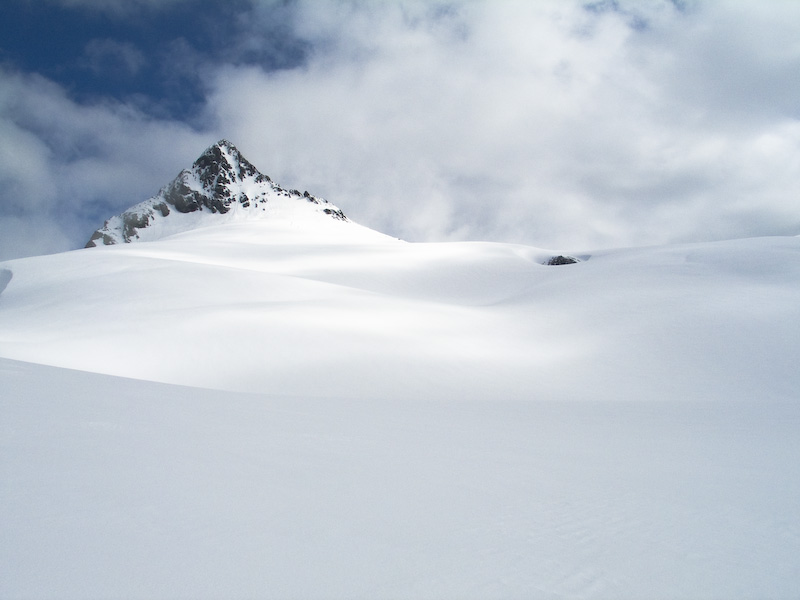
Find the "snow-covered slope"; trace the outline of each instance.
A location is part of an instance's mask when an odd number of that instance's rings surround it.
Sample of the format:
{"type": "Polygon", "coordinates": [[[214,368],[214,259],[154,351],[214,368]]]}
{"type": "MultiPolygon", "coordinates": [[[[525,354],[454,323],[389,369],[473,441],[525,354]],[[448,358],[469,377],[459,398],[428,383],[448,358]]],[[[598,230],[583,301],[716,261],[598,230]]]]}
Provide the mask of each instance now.
{"type": "Polygon", "coordinates": [[[228,140],[222,140],[206,150],[189,169],[184,170],[155,196],[106,221],[103,227],[94,232],[86,246],[91,247],[138,241],[151,241],[180,232],[233,221],[283,218],[288,213],[295,217],[310,219],[330,218],[348,221],[342,211],[325,200],[297,190],[286,190],[258,171],[228,140]]]}
{"type": "Polygon", "coordinates": [[[722,403],[673,401],[645,402],[621,389],[615,402],[518,401],[499,395],[472,401],[430,393],[398,400],[319,397],[247,395],[149,383],[0,359],[0,559],[1,598],[148,599],[191,598],[534,599],[597,598],[615,600],[796,598],[800,556],[799,403],[777,403],[768,395],[722,403]]]}
{"type": "MultiPolygon", "coordinates": [[[[796,597],[800,557],[800,401],[800,238],[781,237],[572,254],[579,263],[547,265],[562,253],[503,243],[411,244],[332,216],[302,196],[277,194],[260,214],[236,200],[226,211],[156,215],[137,233],[140,241],[1,263],[0,279],[0,596],[85,598],[258,597],[349,598],[789,598],[796,597]]],[[[105,236],[125,231],[112,224],[105,236]]]]}
{"type": "Polygon", "coordinates": [[[0,357],[163,382],[236,391],[362,397],[452,396],[477,398],[510,397],[522,399],[657,399],[732,400],[758,397],[794,399],[800,380],[795,365],[800,349],[793,327],[800,324],[800,238],[770,238],[597,253],[574,265],[543,266],[552,253],[529,247],[495,243],[412,244],[399,241],[351,223],[329,220],[307,223],[262,220],[206,227],[150,243],[128,244],[11,261],[2,267],[14,274],[0,298],[0,357]]]}

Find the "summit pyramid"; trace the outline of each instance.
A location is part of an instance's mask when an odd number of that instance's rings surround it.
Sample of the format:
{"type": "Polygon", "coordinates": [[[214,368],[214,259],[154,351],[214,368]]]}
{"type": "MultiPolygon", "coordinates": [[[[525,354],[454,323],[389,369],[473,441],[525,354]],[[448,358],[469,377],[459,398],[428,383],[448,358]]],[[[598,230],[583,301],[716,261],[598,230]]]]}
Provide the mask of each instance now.
{"type": "Polygon", "coordinates": [[[250,163],[230,141],[220,140],[201,154],[189,169],[182,170],[176,178],[152,197],[107,220],[104,225],[93,233],[86,247],[143,241],[152,241],[170,235],[205,226],[238,220],[271,218],[278,214],[285,215],[287,211],[307,216],[315,213],[321,218],[349,221],[343,212],[332,204],[307,192],[282,188],[250,163]]]}

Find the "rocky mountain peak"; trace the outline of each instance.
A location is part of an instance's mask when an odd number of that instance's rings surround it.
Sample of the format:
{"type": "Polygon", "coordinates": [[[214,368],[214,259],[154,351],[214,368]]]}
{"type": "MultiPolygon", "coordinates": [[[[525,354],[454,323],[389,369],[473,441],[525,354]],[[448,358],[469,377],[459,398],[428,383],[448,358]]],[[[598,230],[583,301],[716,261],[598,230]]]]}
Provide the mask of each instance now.
{"type": "Polygon", "coordinates": [[[209,224],[206,219],[184,216],[202,214],[216,215],[214,223],[222,222],[222,216],[235,212],[238,218],[269,218],[274,212],[271,207],[280,203],[285,213],[287,201],[292,200],[292,209],[304,212],[310,210],[340,221],[348,221],[342,211],[325,200],[304,192],[283,189],[248,161],[230,141],[223,139],[207,149],[195,160],[190,169],[185,169],[155,196],[110,219],[92,235],[86,247],[155,239],[209,224]]]}
{"type": "Polygon", "coordinates": [[[223,139],[207,149],[193,164],[192,170],[196,172],[203,186],[208,189],[220,189],[234,181],[242,181],[247,177],[264,177],[259,172],[238,150],[231,142],[223,139]]]}

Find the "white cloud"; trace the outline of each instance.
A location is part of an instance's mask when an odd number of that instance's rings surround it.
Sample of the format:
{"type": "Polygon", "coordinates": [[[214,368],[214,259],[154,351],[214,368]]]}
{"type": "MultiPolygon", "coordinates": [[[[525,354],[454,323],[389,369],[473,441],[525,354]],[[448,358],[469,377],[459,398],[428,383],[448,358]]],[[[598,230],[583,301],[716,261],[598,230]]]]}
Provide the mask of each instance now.
{"type": "MultiPolygon", "coordinates": [[[[256,66],[208,65],[197,72],[210,90],[198,133],[185,124],[148,118],[126,104],[78,105],[56,86],[40,78],[4,73],[0,94],[0,124],[11,136],[0,138],[0,148],[24,147],[25,169],[8,168],[4,179],[24,192],[31,207],[64,206],[77,215],[72,231],[105,218],[151,195],[219,137],[231,138],[255,165],[281,183],[328,197],[364,225],[411,240],[486,239],[522,242],[565,251],[606,247],[800,232],[800,104],[800,3],[689,3],[617,1],[589,12],[578,2],[332,2],[305,0],[272,10],[272,2],[259,2],[247,15],[244,37],[275,30],[276,17],[311,49],[302,67],[268,72],[256,66]],[[47,170],[38,180],[24,169],[47,170]]],[[[232,45],[261,49],[265,40],[238,39],[232,45]]]]}
{"type": "Polygon", "coordinates": [[[241,145],[254,162],[277,179],[325,194],[362,222],[410,239],[479,238],[514,240],[556,247],[637,244],[789,232],[800,229],[800,209],[793,197],[800,181],[797,118],[781,85],[797,89],[800,77],[786,84],[784,74],[800,65],[798,53],[784,46],[776,52],[768,41],[771,32],[784,43],[800,30],[793,7],[772,12],[717,4],[682,12],[663,2],[637,5],[641,29],[632,28],[622,9],[593,14],[576,3],[468,2],[439,7],[424,3],[306,3],[299,5],[298,31],[317,47],[305,68],[267,74],[256,68],[224,68],[216,74],[208,109],[218,128],[241,145]],[[728,71],[716,73],[739,43],[748,62],[731,64],[728,71]]]}
{"type": "Polygon", "coordinates": [[[80,246],[105,219],[154,194],[207,145],[207,136],[193,132],[187,125],[154,120],[128,106],[117,104],[80,105],[70,99],[61,87],[39,76],[24,75],[0,69],[0,209],[2,216],[0,259],[72,249],[80,246]]]}

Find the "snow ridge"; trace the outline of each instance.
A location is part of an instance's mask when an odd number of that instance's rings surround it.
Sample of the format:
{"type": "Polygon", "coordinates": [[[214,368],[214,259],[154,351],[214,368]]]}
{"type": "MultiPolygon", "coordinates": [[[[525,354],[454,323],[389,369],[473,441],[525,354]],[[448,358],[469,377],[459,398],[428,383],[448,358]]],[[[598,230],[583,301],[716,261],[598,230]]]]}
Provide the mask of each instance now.
{"type": "Polygon", "coordinates": [[[85,247],[154,240],[200,227],[234,220],[272,218],[277,214],[285,215],[287,211],[309,217],[311,212],[323,217],[349,222],[342,210],[323,199],[295,189],[286,190],[258,171],[231,142],[223,139],[203,152],[189,169],[185,169],[170,183],[164,187],[153,197],[128,209],[121,214],[108,219],[102,227],[93,233],[85,247]]]}

